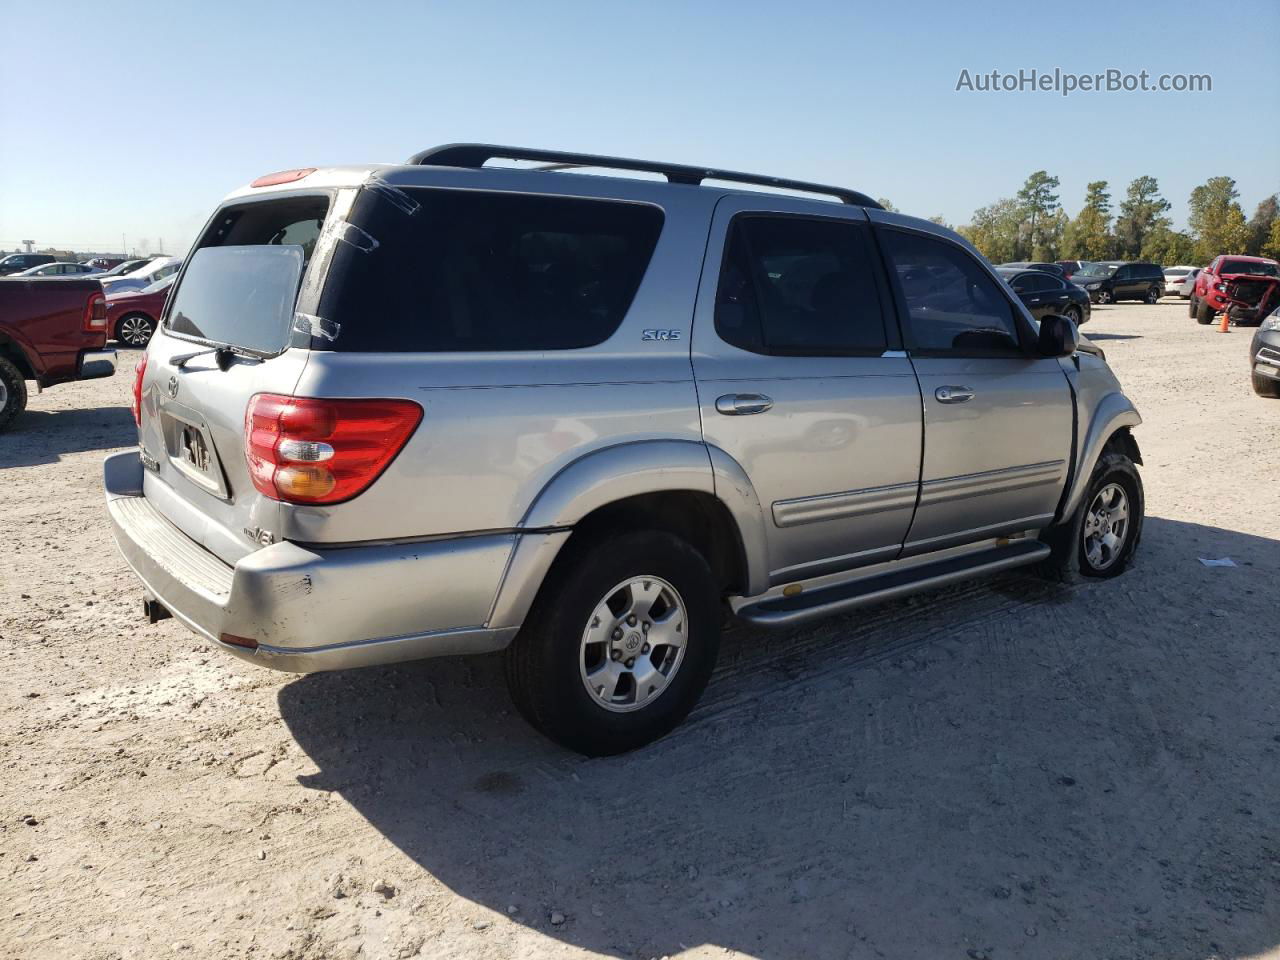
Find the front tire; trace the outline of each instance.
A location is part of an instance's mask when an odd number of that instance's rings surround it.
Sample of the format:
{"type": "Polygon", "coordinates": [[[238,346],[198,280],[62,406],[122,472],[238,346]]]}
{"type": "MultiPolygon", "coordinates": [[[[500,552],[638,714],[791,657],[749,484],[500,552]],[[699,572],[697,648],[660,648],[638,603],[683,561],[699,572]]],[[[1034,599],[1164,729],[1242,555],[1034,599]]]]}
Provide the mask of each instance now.
{"type": "Polygon", "coordinates": [[[118,342],[133,347],[145,347],[155,332],[155,324],[153,319],[145,314],[135,313],[122,317],[116,325],[115,338],[118,342]]]}
{"type": "Polygon", "coordinates": [[[1254,373],[1251,375],[1253,391],[1260,397],[1275,399],[1280,398],[1280,381],[1254,373]]]}
{"type": "Polygon", "coordinates": [[[1110,304],[1114,302],[1114,298],[1111,291],[1104,289],[1099,291],[1097,298],[1097,303],[1105,305],[1110,304]]]}
{"type": "Polygon", "coordinates": [[[27,391],[24,377],[21,371],[7,358],[0,356],[0,431],[4,430],[14,418],[27,407],[27,391]]]}
{"type": "Polygon", "coordinates": [[[1209,325],[1213,320],[1214,312],[1210,306],[1202,300],[1197,300],[1194,309],[1194,315],[1197,323],[1201,325],[1209,325]]]}
{"type": "Polygon", "coordinates": [[[1145,512],[1144,492],[1141,478],[1133,461],[1125,454],[1105,450],[1095,467],[1082,500],[1069,520],[1044,532],[1040,538],[1051,547],[1051,553],[1041,569],[1050,578],[1069,582],[1080,577],[1102,579],[1118,576],[1128,568],[1140,540],[1145,512]]]}
{"type": "Polygon", "coordinates": [[[518,710],[535,728],[565,747],[590,756],[614,755],[640,747],[665,735],[683,720],[704,691],[717,657],[721,625],[719,591],[707,560],[684,540],[666,532],[637,532],[568,546],[568,554],[557,560],[520,632],[506,652],[506,671],[509,690],[518,710]]]}

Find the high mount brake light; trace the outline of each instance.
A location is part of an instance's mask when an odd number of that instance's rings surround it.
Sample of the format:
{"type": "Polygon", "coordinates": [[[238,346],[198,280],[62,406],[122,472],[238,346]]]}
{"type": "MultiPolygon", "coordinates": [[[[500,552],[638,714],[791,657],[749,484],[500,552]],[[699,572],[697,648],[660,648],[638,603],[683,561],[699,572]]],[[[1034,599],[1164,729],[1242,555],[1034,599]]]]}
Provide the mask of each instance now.
{"type": "Polygon", "coordinates": [[[135,367],[135,375],[132,394],[133,398],[132,411],[136,426],[140,427],[143,381],[148,360],[148,356],[145,352],[135,367]]]}
{"type": "Polygon", "coordinates": [[[245,456],[254,486],[268,498],[299,504],[334,504],[353,498],[367,489],[396,457],[423,418],[422,406],[412,401],[400,399],[331,399],[258,394],[251,399],[245,417],[245,456]]]}
{"type": "Polygon", "coordinates": [[[314,172],[317,168],[297,168],[264,175],[256,179],[249,185],[254,188],[270,186],[293,182],[304,178],[314,172]]]}

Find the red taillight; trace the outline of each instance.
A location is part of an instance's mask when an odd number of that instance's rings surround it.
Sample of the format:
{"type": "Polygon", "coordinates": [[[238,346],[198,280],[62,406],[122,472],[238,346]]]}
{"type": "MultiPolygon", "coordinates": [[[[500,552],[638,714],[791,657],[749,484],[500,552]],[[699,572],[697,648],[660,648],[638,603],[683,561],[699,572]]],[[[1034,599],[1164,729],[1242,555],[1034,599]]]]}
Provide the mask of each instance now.
{"type": "Polygon", "coordinates": [[[258,394],[251,399],[245,421],[245,452],[251,478],[258,491],[273,499],[300,504],[331,504],[348,500],[366,490],[396,457],[423,417],[422,408],[413,401],[392,399],[327,399],[258,394]]]}
{"type": "Polygon", "coordinates": [[[83,320],[83,328],[85,332],[96,332],[105,331],[107,324],[107,317],[104,293],[98,292],[90,295],[86,305],[83,320]]]}
{"type": "Polygon", "coordinates": [[[133,402],[132,411],[136,426],[140,426],[142,401],[142,390],[148,355],[144,353],[141,359],[135,367],[135,377],[133,387],[133,402]]]}
{"type": "Polygon", "coordinates": [[[314,172],[317,168],[297,168],[264,175],[254,180],[249,186],[255,188],[292,182],[302,179],[314,172]]]}

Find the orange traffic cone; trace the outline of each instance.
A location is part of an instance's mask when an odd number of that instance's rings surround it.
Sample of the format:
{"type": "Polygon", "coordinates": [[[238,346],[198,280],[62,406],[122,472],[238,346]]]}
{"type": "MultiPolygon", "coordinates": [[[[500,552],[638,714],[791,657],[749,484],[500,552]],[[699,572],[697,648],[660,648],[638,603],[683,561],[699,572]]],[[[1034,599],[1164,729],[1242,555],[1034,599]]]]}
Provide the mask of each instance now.
{"type": "Polygon", "coordinates": [[[1229,332],[1229,306],[1224,308],[1220,325],[1219,332],[1225,333],[1229,332]]]}

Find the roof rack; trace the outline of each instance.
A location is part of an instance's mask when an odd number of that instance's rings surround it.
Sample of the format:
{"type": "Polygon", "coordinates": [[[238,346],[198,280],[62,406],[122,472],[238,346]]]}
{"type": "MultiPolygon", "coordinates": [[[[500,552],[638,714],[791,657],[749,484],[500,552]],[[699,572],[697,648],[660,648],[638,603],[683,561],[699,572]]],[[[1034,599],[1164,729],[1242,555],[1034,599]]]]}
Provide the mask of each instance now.
{"type": "Polygon", "coordinates": [[[476,143],[456,143],[424,150],[409,157],[408,164],[479,168],[492,159],[532,161],[548,164],[544,169],[558,169],[578,167],[642,171],[662,174],[672,183],[698,185],[707,179],[735,182],[833,196],[847,204],[880,209],[880,204],[861,192],[840,187],[760,175],[684,165],[607,156],[476,143]]]}

